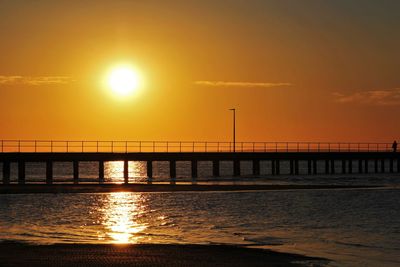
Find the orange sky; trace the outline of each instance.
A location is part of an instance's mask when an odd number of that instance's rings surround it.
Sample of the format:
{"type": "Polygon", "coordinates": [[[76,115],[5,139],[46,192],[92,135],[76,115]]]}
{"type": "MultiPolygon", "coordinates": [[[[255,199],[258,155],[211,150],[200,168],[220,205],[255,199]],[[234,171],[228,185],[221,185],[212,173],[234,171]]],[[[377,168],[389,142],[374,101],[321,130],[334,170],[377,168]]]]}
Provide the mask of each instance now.
{"type": "Polygon", "coordinates": [[[400,138],[399,116],[400,112],[400,30],[399,1],[294,1],[102,1],[7,1],[0,1],[0,139],[137,140],[231,140],[232,114],[228,109],[235,107],[237,111],[237,141],[380,141],[389,142],[400,138]],[[101,84],[110,67],[121,62],[133,64],[143,73],[146,83],[137,95],[123,99],[116,98],[101,84]]]}

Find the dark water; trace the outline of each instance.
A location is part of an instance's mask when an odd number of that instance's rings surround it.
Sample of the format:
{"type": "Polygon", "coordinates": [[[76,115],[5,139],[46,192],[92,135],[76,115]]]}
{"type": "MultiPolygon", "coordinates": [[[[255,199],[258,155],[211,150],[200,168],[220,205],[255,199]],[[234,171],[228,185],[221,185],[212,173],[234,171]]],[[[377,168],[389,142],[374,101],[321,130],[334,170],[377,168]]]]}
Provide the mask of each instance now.
{"type": "MultiPolygon", "coordinates": [[[[290,184],[351,184],[386,185],[385,189],[317,190],[263,191],[255,192],[132,193],[82,194],[46,194],[0,195],[0,240],[12,240],[39,244],[58,243],[163,243],[238,244],[324,257],[334,260],[331,266],[400,266],[400,178],[399,174],[359,176],[361,175],[312,176],[302,175],[273,177],[265,173],[259,177],[248,175],[233,179],[230,173],[232,163],[225,163],[221,165],[223,177],[216,179],[204,174],[211,170],[211,165],[205,162],[198,181],[221,182],[238,182],[290,184]]],[[[117,162],[106,164],[106,175],[109,181],[118,182],[122,181],[122,163],[117,162]]],[[[145,164],[130,162],[130,181],[145,181],[145,164]]],[[[44,165],[33,164],[27,167],[28,180],[38,181],[43,179],[44,165]]],[[[93,162],[81,166],[83,181],[96,179],[97,165],[93,162]]],[[[168,181],[168,164],[156,163],[154,181],[168,181]]],[[[68,181],[72,172],[70,166],[60,163],[55,169],[58,179],[68,181]]],[[[189,163],[178,164],[178,181],[191,181],[189,163]]],[[[251,172],[251,163],[247,168],[251,172]]],[[[265,166],[263,172],[269,169],[265,166]]]]}

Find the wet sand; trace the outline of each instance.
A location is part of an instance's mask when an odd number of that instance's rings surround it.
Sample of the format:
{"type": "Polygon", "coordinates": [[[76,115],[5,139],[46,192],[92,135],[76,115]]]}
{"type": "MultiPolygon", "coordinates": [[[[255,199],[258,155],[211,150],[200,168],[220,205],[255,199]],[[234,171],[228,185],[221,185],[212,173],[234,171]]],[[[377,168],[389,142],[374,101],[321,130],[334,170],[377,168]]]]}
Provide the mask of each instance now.
{"type": "Polygon", "coordinates": [[[278,185],[256,184],[168,184],[155,183],[151,184],[53,184],[49,185],[45,184],[0,184],[0,194],[52,193],[93,193],[116,192],[175,192],[182,191],[243,191],[266,190],[290,190],[313,189],[341,189],[364,188],[375,188],[378,186],[367,186],[359,185],[355,186],[339,185],[278,185]]]}
{"type": "Polygon", "coordinates": [[[75,244],[43,245],[38,246],[15,243],[0,243],[0,265],[4,267],[17,266],[161,266],[194,266],[273,266],[322,266],[328,262],[326,260],[298,255],[274,252],[269,250],[254,249],[231,246],[215,245],[103,245],[79,245],[75,244]]]}

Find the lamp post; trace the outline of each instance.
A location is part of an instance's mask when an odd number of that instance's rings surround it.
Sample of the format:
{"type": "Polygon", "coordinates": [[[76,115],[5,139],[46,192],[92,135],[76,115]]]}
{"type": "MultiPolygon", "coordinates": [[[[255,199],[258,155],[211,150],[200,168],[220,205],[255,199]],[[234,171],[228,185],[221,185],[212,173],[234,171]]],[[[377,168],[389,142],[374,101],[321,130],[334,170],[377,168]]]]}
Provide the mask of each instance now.
{"type": "Polygon", "coordinates": [[[233,151],[235,154],[236,142],[236,109],[234,108],[228,110],[234,111],[233,112],[233,151]]]}

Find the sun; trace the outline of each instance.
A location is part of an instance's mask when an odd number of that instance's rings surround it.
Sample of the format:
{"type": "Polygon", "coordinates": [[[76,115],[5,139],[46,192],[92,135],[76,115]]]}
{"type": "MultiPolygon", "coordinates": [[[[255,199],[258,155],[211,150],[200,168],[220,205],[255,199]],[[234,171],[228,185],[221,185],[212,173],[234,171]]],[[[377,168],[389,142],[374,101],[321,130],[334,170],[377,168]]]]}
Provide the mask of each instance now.
{"type": "Polygon", "coordinates": [[[108,84],[112,91],[116,94],[120,96],[126,96],[131,94],[135,92],[140,86],[141,79],[140,78],[139,72],[130,67],[126,66],[120,66],[112,69],[108,77],[108,84]]]}

